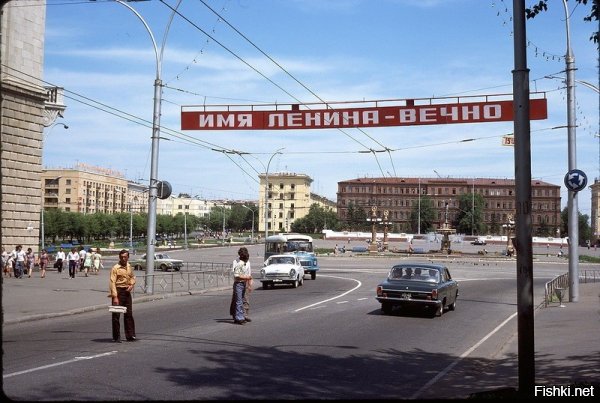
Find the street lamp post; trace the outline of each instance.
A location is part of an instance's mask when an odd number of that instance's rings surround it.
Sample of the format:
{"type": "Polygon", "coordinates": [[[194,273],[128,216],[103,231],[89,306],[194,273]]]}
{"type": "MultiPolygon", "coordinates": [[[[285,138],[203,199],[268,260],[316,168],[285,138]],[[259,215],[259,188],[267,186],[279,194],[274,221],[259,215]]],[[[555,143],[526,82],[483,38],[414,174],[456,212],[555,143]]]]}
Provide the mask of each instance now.
{"type": "Polygon", "coordinates": [[[264,212],[265,234],[265,241],[268,236],[268,204],[269,184],[268,177],[269,167],[272,160],[275,155],[280,154],[284,148],[280,148],[274,152],[271,156],[265,169],[265,181],[266,185],[265,189],[264,212]]]}
{"type": "MultiPolygon", "coordinates": [[[[565,58],[566,64],[567,106],[568,158],[568,167],[569,171],[576,169],[576,137],[575,92],[575,74],[574,57],[570,42],[569,13],[566,0],[563,0],[563,4],[565,13],[566,33],[566,54],[565,58]]],[[[568,193],[568,218],[569,252],[569,302],[577,302],[579,299],[579,289],[578,266],[579,255],[578,248],[579,241],[578,218],[578,208],[577,193],[569,190],[568,193]]]]}
{"type": "Polygon", "coordinates": [[[151,154],[151,163],[149,187],[148,214],[146,262],[146,293],[153,294],[155,240],[156,230],[156,216],[158,192],[158,158],[160,131],[161,99],[162,89],[161,70],[164,50],[168,33],[176,11],[182,1],[179,0],[172,13],[164,33],[160,54],[152,31],[142,16],[132,7],[123,0],[114,0],[118,3],[124,6],[134,13],[138,19],[142,22],[150,37],[153,45],[156,61],[155,71],[153,107],[152,139],[151,154]]]}
{"type": "Polygon", "coordinates": [[[368,217],[366,221],[371,222],[372,226],[372,230],[371,243],[369,248],[369,252],[371,253],[375,253],[379,250],[377,250],[376,231],[376,227],[377,223],[382,221],[382,219],[377,217],[377,206],[372,206],[371,209],[371,217],[368,217]]]}
{"type": "Polygon", "coordinates": [[[419,192],[418,199],[418,230],[417,232],[420,236],[421,232],[421,187],[421,179],[419,176],[418,181],[418,194],[419,192]]]}

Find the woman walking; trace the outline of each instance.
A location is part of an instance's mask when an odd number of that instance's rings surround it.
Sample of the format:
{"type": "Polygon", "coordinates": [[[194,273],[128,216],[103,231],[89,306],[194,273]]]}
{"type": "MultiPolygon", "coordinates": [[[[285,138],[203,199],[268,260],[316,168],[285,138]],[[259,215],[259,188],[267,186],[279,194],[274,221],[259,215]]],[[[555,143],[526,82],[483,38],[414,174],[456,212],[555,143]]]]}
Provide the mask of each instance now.
{"type": "Polygon", "coordinates": [[[35,265],[35,254],[32,249],[33,248],[28,248],[26,254],[26,266],[28,277],[29,278],[31,278],[32,272],[35,265]]]}
{"type": "Polygon", "coordinates": [[[49,260],[49,256],[46,249],[42,249],[41,253],[39,257],[39,264],[41,276],[41,278],[45,278],[47,265],[49,260]]]}

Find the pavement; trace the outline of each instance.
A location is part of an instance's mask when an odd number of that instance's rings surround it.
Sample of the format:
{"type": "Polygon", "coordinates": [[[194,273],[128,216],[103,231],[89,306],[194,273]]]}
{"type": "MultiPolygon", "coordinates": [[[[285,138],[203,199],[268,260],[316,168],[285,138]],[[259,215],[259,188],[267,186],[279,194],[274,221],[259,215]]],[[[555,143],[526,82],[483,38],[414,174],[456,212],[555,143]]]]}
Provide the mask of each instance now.
{"type": "MultiPolygon", "coordinates": [[[[537,307],[534,315],[535,361],[536,384],[553,386],[570,385],[595,385],[595,396],[600,395],[600,282],[590,283],[580,283],[579,302],[563,301],[564,308],[556,301],[545,307],[537,307]]],[[[108,291],[108,269],[97,275],[91,274],[87,276],[77,271],[75,279],[69,279],[67,270],[59,273],[54,269],[48,271],[45,278],[40,278],[40,273],[35,271],[31,278],[25,277],[21,279],[2,277],[2,314],[3,326],[102,309],[106,309],[109,304],[108,291]]],[[[506,393],[514,393],[519,386],[517,317],[511,323],[512,329],[507,343],[506,336],[491,358],[463,360],[444,376],[430,392],[443,389],[447,397],[484,396],[487,392],[493,397],[506,393]]],[[[141,295],[134,297],[134,302],[142,302],[146,299],[158,299],[166,297],[141,295]]],[[[426,390],[418,398],[428,398],[426,390]]]]}

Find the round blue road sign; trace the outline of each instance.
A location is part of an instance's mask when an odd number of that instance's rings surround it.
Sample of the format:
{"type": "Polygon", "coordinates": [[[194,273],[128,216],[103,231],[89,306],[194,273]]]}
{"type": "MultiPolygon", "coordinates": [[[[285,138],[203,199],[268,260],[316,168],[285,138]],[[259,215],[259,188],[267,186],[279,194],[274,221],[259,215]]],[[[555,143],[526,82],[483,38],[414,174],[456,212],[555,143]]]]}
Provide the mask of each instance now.
{"type": "Polygon", "coordinates": [[[568,172],[565,176],[564,181],[566,187],[571,191],[576,192],[580,191],[586,187],[587,183],[587,178],[586,174],[582,171],[578,169],[573,169],[568,172]]]}

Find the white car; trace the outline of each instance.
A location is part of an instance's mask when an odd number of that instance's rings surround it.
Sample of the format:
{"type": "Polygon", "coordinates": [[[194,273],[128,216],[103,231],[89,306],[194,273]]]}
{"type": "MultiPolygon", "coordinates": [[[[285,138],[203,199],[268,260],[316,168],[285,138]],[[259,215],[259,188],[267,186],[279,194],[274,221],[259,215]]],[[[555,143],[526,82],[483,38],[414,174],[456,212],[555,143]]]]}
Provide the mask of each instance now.
{"type": "Polygon", "coordinates": [[[295,288],[303,284],[304,276],[304,269],[300,262],[298,256],[287,254],[285,255],[275,255],[271,256],[264,262],[264,266],[260,273],[260,279],[263,289],[268,289],[270,285],[273,288],[275,284],[291,284],[295,288]]]}

